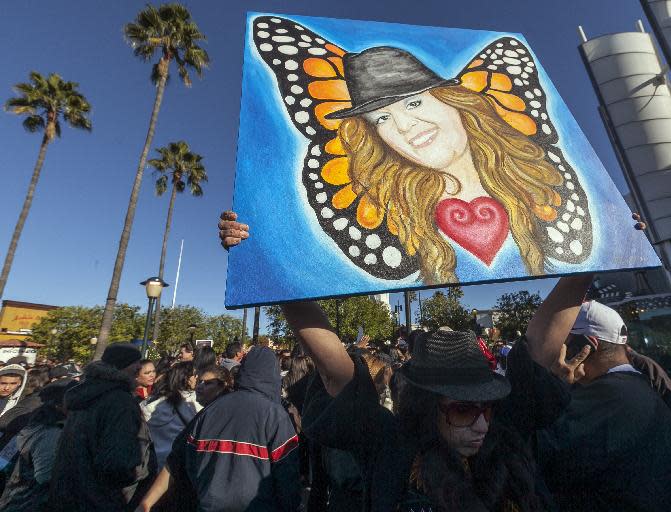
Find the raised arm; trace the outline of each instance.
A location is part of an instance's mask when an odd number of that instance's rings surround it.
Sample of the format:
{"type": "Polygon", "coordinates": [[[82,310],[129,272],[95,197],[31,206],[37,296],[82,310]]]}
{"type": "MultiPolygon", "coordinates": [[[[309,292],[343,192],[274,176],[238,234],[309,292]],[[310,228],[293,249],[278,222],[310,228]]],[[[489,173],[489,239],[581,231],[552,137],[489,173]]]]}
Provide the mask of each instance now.
{"type": "Polygon", "coordinates": [[[557,360],[562,346],[566,340],[574,324],[581,305],[593,279],[593,274],[586,274],[561,278],[538,309],[529,323],[526,334],[530,355],[538,364],[549,369],[557,360]]]}
{"type": "MultiPolygon", "coordinates": [[[[313,360],[321,376],[327,391],[331,396],[335,396],[352,380],[354,373],[354,365],[341,342],[332,329],[326,316],[318,304],[311,302],[286,304],[282,306],[283,312],[292,330],[306,352],[313,360]]],[[[219,223],[219,237],[223,246],[227,249],[238,244],[249,236],[249,226],[237,222],[237,215],[233,212],[227,211],[222,213],[219,223]]]]}
{"type": "Polygon", "coordinates": [[[284,304],[281,308],[292,330],[306,352],[313,360],[321,376],[327,391],[331,396],[335,396],[352,380],[354,373],[354,365],[339,338],[333,331],[325,314],[319,305],[313,302],[284,304]]]}

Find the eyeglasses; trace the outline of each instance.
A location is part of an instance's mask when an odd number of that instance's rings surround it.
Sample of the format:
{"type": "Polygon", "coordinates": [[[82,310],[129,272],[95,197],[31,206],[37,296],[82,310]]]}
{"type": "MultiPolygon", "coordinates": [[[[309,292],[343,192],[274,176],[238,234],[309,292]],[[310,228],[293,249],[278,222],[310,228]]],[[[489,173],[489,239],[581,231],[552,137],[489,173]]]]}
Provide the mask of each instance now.
{"type": "Polygon", "coordinates": [[[454,402],[447,405],[443,404],[439,404],[439,409],[445,416],[449,424],[456,427],[469,427],[475,424],[481,414],[484,416],[485,421],[490,422],[493,414],[493,403],[489,402],[482,403],[476,402],[454,402]]]}

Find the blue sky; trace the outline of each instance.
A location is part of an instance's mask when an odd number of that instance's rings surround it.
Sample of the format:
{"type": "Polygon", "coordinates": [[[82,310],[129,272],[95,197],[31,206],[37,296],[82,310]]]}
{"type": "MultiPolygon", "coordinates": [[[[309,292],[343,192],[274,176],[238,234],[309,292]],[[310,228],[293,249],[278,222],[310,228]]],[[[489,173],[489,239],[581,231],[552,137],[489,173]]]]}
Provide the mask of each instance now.
{"type": "MultiPolygon", "coordinates": [[[[62,138],[49,146],[41,178],[4,295],[8,299],[60,305],[95,305],[105,301],[131,186],[146,131],[155,91],[149,80],[150,66],[133,57],[122,35],[122,25],[132,20],[145,3],[127,0],[113,2],[27,0],[3,4],[0,31],[8,45],[0,81],[0,101],[11,97],[13,84],[26,80],[30,71],[57,72],[66,80],[76,81],[92,105],[93,132],[89,134],[64,127],[62,138]]],[[[467,3],[447,0],[379,1],[341,0],[335,3],[313,0],[184,1],[207,39],[205,46],[212,59],[210,70],[188,90],[175,77],[166,89],[153,147],[184,139],[203,157],[210,178],[203,197],[178,196],[166,263],[166,280],[173,286],[181,238],[185,242],[177,303],[197,305],[212,314],[223,312],[227,257],[215,238],[218,213],[231,205],[237,134],[246,11],[269,12],[515,32],[524,34],[619,189],[626,193],[626,186],[596,110],[597,102],[578,53],[577,25],[581,23],[589,37],[635,29],[636,19],[645,18],[637,0],[601,0],[556,2],[471,0],[467,3]]],[[[156,198],[152,173],[146,171],[118,297],[119,301],[145,306],[146,300],[140,281],[157,272],[168,197],[156,198]]],[[[17,117],[3,112],[0,116],[0,170],[4,194],[0,206],[0,256],[4,256],[38,152],[40,136],[24,132],[17,117]]],[[[501,293],[525,289],[546,294],[554,282],[553,278],[538,281],[465,287],[464,304],[481,309],[492,306],[501,293]]],[[[163,301],[172,299],[172,286],[163,301]]]]}

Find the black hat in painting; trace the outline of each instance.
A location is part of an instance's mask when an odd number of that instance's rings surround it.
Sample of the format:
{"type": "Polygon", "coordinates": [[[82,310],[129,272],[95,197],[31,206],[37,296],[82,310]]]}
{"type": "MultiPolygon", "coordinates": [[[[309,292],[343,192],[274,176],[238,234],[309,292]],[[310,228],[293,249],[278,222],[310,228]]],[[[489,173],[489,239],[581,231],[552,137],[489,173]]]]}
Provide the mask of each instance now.
{"type": "Polygon", "coordinates": [[[340,110],[324,117],[331,119],[340,119],[360,115],[394,103],[404,98],[418,94],[439,86],[457,85],[461,82],[456,79],[444,79],[435,73],[409,52],[396,48],[383,46],[370,48],[358,53],[348,53],[343,58],[344,76],[352,104],[352,108],[340,110]]]}
{"type": "Polygon", "coordinates": [[[412,358],[400,369],[408,382],[417,387],[460,401],[492,401],[501,399],[508,395],[511,388],[507,379],[489,369],[488,362],[479,347],[475,335],[472,331],[450,331],[439,329],[439,330],[421,335],[416,340],[412,358]]]}

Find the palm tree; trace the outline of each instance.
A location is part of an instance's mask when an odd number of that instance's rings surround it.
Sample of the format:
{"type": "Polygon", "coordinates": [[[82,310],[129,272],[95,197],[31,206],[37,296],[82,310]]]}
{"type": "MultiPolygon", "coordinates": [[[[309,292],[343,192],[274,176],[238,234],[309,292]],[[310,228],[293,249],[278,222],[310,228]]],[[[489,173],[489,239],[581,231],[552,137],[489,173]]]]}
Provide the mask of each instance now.
{"type": "Polygon", "coordinates": [[[92,127],[91,121],[87,116],[92,108],[84,96],[77,91],[78,83],[65,81],[57,74],[52,73],[46,78],[34,71],[29,74],[30,83],[18,83],[14,89],[20,96],[10,98],[5,104],[5,110],[18,115],[26,115],[22,125],[29,133],[44,132],[37,159],[22,209],[15,227],[0,275],[0,300],[3,294],[21,234],[30,209],[45,157],[47,147],[52,140],[61,135],[61,119],[65,120],[72,127],[91,131],[92,127]]]}
{"type": "Polygon", "coordinates": [[[189,12],[182,4],[173,3],[156,7],[149,5],[138,14],[134,22],[127,24],[124,28],[125,37],[130,43],[136,56],[145,61],[152,60],[155,53],[159,53],[161,58],[152,67],[151,80],[156,86],[156,94],[146,137],[133,184],[106,302],[94,357],[99,360],[106,347],[111,327],[122,272],[132,227],[141,183],[148,154],[154,134],[158,115],[169,74],[170,63],[175,62],[181,79],[188,88],[191,84],[189,69],[194,70],[199,77],[210,61],[207,52],[198,46],[198,42],[206,39],[192,20],[189,12]]]}
{"type": "MultiPolygon", "coordinates": [[[[172,184],[170,200],[164,232],[158,276],[162,279],[164,274],[164,269],[168,238],[171,225],[175,201],[177,193],[182,193],[188,184],[191,195],[199,197],[204,194],[200,183],[208,180],[205,167],[201,164],[202,156],[191,152],[187,143],[183,141],[169,143],[167,147],[158,148],[156,151],[160,154],[161,158],[148,160],[149,165],[155,168],[155,173],[160,174],[156,182],[156,194],[161,197],[167,190],[169,180],[172,184]]],[[[160,295],[156,301],[156,308],[152,339],[156,340],[158,336],[160,319],[160,295]]]]}

